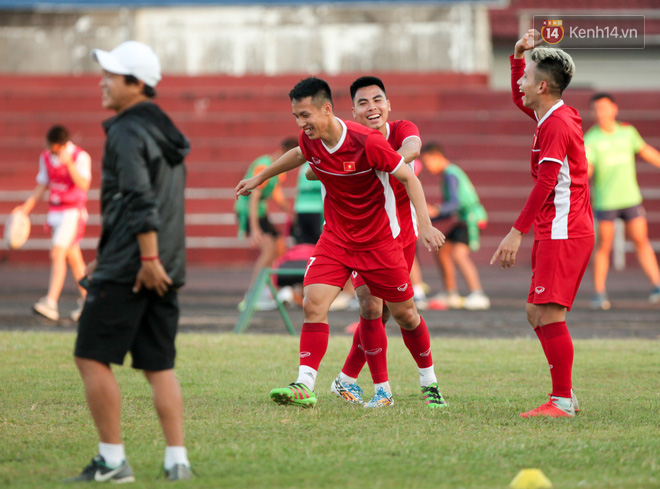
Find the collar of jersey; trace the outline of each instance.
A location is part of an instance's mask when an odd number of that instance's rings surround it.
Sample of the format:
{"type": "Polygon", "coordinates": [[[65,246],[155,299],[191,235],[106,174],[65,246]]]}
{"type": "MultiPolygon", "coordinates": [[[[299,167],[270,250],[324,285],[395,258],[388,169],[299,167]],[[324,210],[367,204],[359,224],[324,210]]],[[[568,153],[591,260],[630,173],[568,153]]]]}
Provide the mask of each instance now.
{"type": "Polygon", "coordinates": [[[564,105],[564,101],[560,99],[558,102],[551,107],[541,120],[538,121],[537,126],[538,127],[557,109],[563,105],[564,105]]]}
{"type": "Polygon", "coordinates": [[[345,140],[347,132],[347,128],[345,124],[342,120],[335,116],[335,119],[339,121],[342,126],[342,134],[340,139],[336,146],[332,148],[328,148],[328,146],[321,140],[322,143],[324,147],[328,152],[328,153],[332,154],[341,148],[342,145],[345,140]]]}

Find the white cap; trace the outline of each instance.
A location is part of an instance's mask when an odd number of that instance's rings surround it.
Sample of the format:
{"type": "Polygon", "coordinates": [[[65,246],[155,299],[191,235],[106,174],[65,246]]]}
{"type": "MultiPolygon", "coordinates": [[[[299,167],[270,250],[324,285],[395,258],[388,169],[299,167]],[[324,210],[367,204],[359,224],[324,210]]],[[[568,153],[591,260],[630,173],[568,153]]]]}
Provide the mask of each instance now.
{"type": "Polygon", "coordinates": [[[161,79],[161,69],[159,59],[155,52],[148,46],[142,43],[135,41],[126,41],[118,46],[110,52],[98,49],[93,49],[91,54],[93,59],[98,62],[103,69],[111,73],[123,75],[132,75],[144,82],[147,86],[155,87],[161,79]]]}

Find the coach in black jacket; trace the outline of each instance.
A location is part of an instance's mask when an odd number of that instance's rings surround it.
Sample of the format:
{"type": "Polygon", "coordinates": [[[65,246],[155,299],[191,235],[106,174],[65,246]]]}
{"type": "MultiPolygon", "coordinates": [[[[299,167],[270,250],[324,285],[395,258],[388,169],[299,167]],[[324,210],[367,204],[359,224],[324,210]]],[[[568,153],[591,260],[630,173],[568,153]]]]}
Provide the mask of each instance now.
{"type": "Polygon", "coordinates": [[[126,457],[120,431],[120,392],[110,364],[123,364],[126,353],[131,352],[134,368],[143,370],[153,390],[154,402],[167,442],[163,467],[169,480],[189,479],[191,473],[184,442],[181,391],[174,372],[175,342],[179,316],[177,290],[185,282],[185,241],[184,218],[185,156],[189,150],[188,142],[162,110],[150,100],[155,96],[154,88],[161,78],[159,58],[148,46],[129,40],[110,52],[93,50],[93,58],[103,67],[102,87],[102,105],[118,114],[103,124],[107,137],[103,160],[101,195],[102,230],[97,259],[88,266],[88,294],[80,319],[75,349],[75,360],[85,385],[88,404],[100,437],[98,453],[82,473],[67,481],[103,481],[128,482],[135,479],[126,457]]]}

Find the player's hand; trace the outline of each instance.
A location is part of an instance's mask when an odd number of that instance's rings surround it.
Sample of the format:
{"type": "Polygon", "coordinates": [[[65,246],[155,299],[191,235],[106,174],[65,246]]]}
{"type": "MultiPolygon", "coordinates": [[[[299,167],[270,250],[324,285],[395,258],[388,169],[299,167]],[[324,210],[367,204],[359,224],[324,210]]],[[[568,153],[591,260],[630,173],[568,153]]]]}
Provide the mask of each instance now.
{"type": "Polygon", "coordinates": [[[250,230],[251,242],[251,246],[254,248],[259,248],[261,245],[263,241],[263,232],[257,227],[250,226],[250,230]]]}
{"type": "Polygon", "coordinates": [[[514,54],[516,58],[521,58],[524,52],[533,49],[538,46],[542,44],[543,40],[542,39],[539,31],[535,29],[530,29],[521,39],[517,41],[514,50],[514,54]]]}
{"type": "Polygon", "coordinates": [[[501,268],[507,268],[515,266],[516,256],[521,244],[522,238],[522,233],[513,227],[501,242],[498,248],[491,259],[489,264],[493,265],[499,256],[501,263],[501,268]]]}
{"type": "Polygon", "coordinates": [[[85,270],[85,276],[86,276],[91,279],[91,277],[96,268],[97,264],[97,260],[95,259],[94,259],[87,264],[85,270]]]}
{"type": "Polygon", "coordinates": [[[419,237],[421,238],[424,245],[428,250],[429,252],[433,252],[437,254],[440,248],[445,242],[445,237],[443,233],[437,229],[430,225],[425,226],[420,226],[419,231],[419,237]]]}
{"type": "Polygon", "coordinates": [[[239,196],[244,195],[250,195],[252,189],[257,188],[260,183],[257,176],[247,179],[241,180],[238,184],[235,189],[235,197],[237,200],[239,196]]]}
{"type": "Polygon", "coordinates": [[[148,261],[143,261],[140,269],[137,274],[136,281],[133,288],[133,293],[138,293],[143,287],[150,290],[154,290],[160,296],[165,295],[173,283],[159,260],[150,260],[148,261]]]}
{"type": "Polygon", "coordinates": [[[73,162],[72,156],[71,154],[66,147],[63,147],[57,154],[61,164],[67,167],[69,167],[73,162]]]}

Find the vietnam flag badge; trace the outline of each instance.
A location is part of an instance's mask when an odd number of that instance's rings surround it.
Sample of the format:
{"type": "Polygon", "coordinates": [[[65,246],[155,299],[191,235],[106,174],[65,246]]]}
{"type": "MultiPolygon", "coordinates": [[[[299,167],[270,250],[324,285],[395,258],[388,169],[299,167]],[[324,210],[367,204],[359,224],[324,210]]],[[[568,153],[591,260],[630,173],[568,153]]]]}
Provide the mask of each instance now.
{"type": "Polygon", "coordinates": [[[355,172],[356,170],[356,166],[355,162],[351,161],[346,161],[342,164],[344,164],[344,171],[349,172],[355,172]]]}

